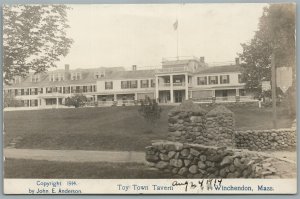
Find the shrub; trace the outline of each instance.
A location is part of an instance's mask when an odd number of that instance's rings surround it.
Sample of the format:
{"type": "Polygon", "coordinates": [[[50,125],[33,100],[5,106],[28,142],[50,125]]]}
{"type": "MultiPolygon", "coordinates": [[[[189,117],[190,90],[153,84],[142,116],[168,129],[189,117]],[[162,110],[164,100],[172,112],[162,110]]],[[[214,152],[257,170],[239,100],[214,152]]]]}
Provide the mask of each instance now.
{"type": "Polygon", "coordinates": [[[66,98],[65,103],[66,106],[74,106],[76,108],[84,106],[87,101],[87,100],[86,96],[85,96],[81,94],[78,94],[74,95],[70,97],[66,98]]]}
{"type": "Polygon", "coordinates": [[[141,105],[138,110],[139,114],[149,123],[151,124],[155,124],[155,122],[160,118],[161,110],[162,112],[161,106],[160,108],[158,104],[154,99],[150,99],[150,98],[146,96],[144,100],[141,101],[141,105]]]}

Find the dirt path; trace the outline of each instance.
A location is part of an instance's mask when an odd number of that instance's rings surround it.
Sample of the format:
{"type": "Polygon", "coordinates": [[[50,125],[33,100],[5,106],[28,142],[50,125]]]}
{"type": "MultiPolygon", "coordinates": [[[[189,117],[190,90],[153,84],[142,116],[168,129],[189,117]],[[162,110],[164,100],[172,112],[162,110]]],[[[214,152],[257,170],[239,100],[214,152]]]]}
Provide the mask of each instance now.
{"type": "Polygon", "coordinates": [[[4,148],[4,158],[20,159],[43,160],[53,161],[70,162],[109,162],[124,163],[128,162],[143,163],[145,162],[145,152],[119,151],[96,151],[74,150],[48,150],[26,149],[12,149],[4,148]]]}

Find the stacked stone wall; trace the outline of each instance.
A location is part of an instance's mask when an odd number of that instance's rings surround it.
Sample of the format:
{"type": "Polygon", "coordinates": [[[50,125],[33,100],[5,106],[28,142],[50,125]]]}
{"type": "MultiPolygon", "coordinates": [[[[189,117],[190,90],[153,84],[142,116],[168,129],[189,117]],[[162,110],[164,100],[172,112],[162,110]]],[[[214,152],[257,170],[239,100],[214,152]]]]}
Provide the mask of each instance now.
{"type": "Polygon", "coordinates": [[[269,162],[264,162],[267,158],[258,154],[243,150],[229,149],[225,147],[220,147],[208,146],[197,144],[183,144],[178,142],[164,141],[158,141],[146,148],[146,159],[149,163],[150,166],[168,173],[174,177],[179,178],[254,178],[263,178],[275,174],[276,171],[269,162]]]}
{"type": "Polygon", "coordinates": [[[225,146],[234,146],[234,134],[235,124],[234,113],[232,112],[228,109],[223,106],[219,106],[217,107],[206,114],[206,126],[205,124],[207,136],[209,139],[208,145],[225,146]]]}
{"type": "Polygon", "coordinates": [[[255,130],[237,131],[235,132],[234,139],[235,147],[238,148],[253,150],[257,151],[276,150],[292,150],[296,149],[296,130],[295,128],[292,128],[288,129],[282,129],[260,130],[255,130]]]}

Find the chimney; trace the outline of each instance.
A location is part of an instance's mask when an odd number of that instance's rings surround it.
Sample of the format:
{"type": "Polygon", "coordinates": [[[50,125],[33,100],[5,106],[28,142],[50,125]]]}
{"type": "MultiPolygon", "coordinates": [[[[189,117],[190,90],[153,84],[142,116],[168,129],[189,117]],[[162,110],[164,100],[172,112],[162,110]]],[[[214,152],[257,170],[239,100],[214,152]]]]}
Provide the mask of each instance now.
{"type": "Polygon", "coordinates": [[[137,66],[136,65],[132,65],[132,71],[136,71],[137,70],[137,66]]]}
{"type": "Polygon", "coordinates": [[[205,62],[205,57],[200,57],[200,62],[203,63],[205,62]]]}
{"type": "Polygon", "coordinates": [[[235,63],[236,65],[240,65],[240,58],[238,57],[236,58],[235,59],[235,63]]]}
{"type": "Polygon", "coordinates": [[[69,72],[70,66],[69,64],[65,64],[65,72],[69,72]]]}

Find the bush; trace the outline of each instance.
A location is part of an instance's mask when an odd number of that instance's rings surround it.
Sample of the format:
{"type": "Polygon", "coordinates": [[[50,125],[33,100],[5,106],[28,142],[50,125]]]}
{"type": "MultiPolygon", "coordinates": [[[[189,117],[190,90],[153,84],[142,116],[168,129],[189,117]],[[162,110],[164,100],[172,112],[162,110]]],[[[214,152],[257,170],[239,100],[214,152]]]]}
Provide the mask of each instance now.
{"type": "Polygon", "coordinates": [[[150,98],[146,96],[145,98],[146,99],[141,101],[141,105],[138,110],[139,114],[149,123],[151,124],[155,124],[155,122],[160,118],[161,110],[162,112],[161,106],[160,108],[158,104],[154,99],[150,99],[150,98]]]}
{"type": "Polygon", "coordinates": [[[74,106],[76,108],[84,106],[87,101],[87,100],[86,96],[85,96],[81,94],[78,94],[74,95],[71,97],[66,98],[65,103],[66,106],[74,106]]]}

